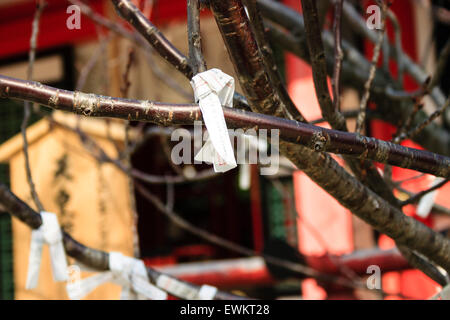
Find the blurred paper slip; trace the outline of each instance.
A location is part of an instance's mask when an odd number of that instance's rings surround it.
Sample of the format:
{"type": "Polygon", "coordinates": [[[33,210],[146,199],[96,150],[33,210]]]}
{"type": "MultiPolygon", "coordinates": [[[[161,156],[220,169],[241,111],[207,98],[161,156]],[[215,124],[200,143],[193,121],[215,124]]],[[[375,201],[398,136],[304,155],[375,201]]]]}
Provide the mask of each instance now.
{"type": "Polygon", "coordinates": [[[108,282],[112,282],[122,286],[121,300],[142,300],[146,299],[159,300],[167,300],[167,293],[160,289],[150,283],[145,265],[142,260],[124,256],[120,253],[112,251],[109,255],[109,267],[111,271],[102,272],[90,277],[67,284],[67,291],[70,299],[75,300],[81,299],[100,285],[108,282]]]}
{"type": "Polygon", "coordinates": [[[55,281],[66,281],[68,277],[67,272],[67,262],[64,248],[62,240],[62,234],[57,217],[55,214],[47,212],[41,212],[42,224],[39,228],[32,231],[31,240],[28,271],[26,285],[27,290],[35,288],[38,283],[43,247],[46,243],[49,247],[53,276],[55,281]]]}

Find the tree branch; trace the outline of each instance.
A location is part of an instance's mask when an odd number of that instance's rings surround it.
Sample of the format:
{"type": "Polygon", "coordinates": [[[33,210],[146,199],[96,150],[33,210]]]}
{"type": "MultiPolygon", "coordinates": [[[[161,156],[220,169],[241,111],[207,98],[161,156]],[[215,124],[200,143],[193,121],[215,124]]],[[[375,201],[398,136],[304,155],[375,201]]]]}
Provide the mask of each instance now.
{"type": "Polygon", "coordinates": [[[111,0],[120,15],[134,27],[153,47],[160,55],[188,78],[190,79],[193,74],[192,68],[190,66],[186,57],[167,40],[164,36],[143,14],[130,0],[111,0]]]}
{"type": "MultiPolygon", "coordinates": [[[[28,145],[27,135],[26,133],[30,116],[31,116],[31,106],[30,102],[26,101],[24,103],[24,115],[23,120],[21,126],[21,132],[23,140],[23,149],[25,166],[26,174],[31,196],[36,206],[39,211],[43,211],[44,209],[38,195],[33,181],[29,158],[28,145]]],[[[30,40],[30,45],[28,66],[27,71],[27,79],[31,81],[32,76],[36,52],[37,43],[37,39],[39,32],[39,24],[41,15],[44,9],[47,5],[45,1],[38,1],[34,17],[32,24],[32,32],[30,40]]]]}
{"type": "Polygon", "coordinates": [[[192,66],[194,75],[202,72],[206,71],[206,63],[203,56],[202,51],[201,39],[200,28],[200,7],[199,0],[187,0],[187,16],[188,32],[189,54],[189,61],[192,66]]]}
{"type": "MultiPolygon", "coordinates": [[[[373,138],[358,135],[351,133],[333,130],[291,120],[229,108],[223,108],[225,117],[229,126],[233,128],[243,128],[276,129],[280,130],[280,137],[287,141],[303,145],[311,151],[323,151],[354,156],[358,158],[362,157],[380,162],[429,173],[446,178],[450,177],[450,158],[426,151],[406,147],[373,138]]],[[[39,103],[54,109],[67,111],[87,116],[120,118],[125,120],[144,121],[150,122],[165,126],[177,124],[190,124],[201,119],[201,112],[197,104],[169,104],[157,102],[115,98],[110,97],[58,89],[43,85],[37,82],[20,80],[0,75],[0,96],[39,103]]]]}
{"type": "MultiPolygon", "coordinates": [[[[282,32],[278,29],[270,28],[271,39],[310,64],[310,57],[306,49],[305,30],[303,16],[282,4],[271,0],[257,0],[263,16],[273,21],[287,29],[289,33],[282,32]]],[[[390,87],[391,79],[379,70],[375,76],[371,92],[371,96],[377,105],[377,112],[374,116],[398,126],[398,121],[410,113],[413,108],[414,102],[404,100],[400,101],[389,94],[392,89],[390,87]]],[[[343,62],[342,69],[342,81],[345,85],[360,90],[364,90],[363,85],[367,79],[367,75],[370,69],[370,63],[349,43],[343,40],[342,45],[346,58],[343,62]]],[[[430,150],[450,157],[450,133],[441,126],[432,123],[423,130],[421,135],[414,136],[413,140],[430,150]]],[[[322,36],[327,52],[328,75],[332,75],[334,61],[332,52],[334,47],[333,35],[327,31],[323,31],[322,36]]],[[[403,56],[406,70],[421,84],[427,79],[428,75],[423,74],[420,70],[407,56],[403,56]]],[[[357,27],[367,29],[365,24],[350,5],[353,14],[352,18],[356,19],[357,27]]],[[[425,113],[420,111],[412,125],[416,125],[428,117],[425,113]]],[[[436,87],[431,94],[436,97],[440,92],[436,87]]],[[[345,2],[344,9],[349,5],[345,2]]],[[[376,34],[370,33],[372,35],[376,38],[376,34]]]]}

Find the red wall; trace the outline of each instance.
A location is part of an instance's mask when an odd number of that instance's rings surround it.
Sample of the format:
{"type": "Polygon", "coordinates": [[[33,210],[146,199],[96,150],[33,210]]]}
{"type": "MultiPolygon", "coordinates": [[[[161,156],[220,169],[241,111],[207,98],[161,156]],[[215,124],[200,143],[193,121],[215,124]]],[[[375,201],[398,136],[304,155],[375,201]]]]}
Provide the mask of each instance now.
{"type": "MultiPolygon", "coordinates": [[[[45,0],[48,4],[44,10],[40,22],[40,32],[38,38],[38,50],[47,49],[53,47],[72,44],[82,41],[93,40],[97,39],[97,30],[96,26],[90,19],[83,15],[81,17],[81,29],[77,30],[76,29],[70,30],[66,27],[66,21],[71,14],[66,13],[67,7],[71,5],[67,0],[45,0]]],[[[29,50],[33,16],[35,11],[35,0],[23,3],[15,4],[0,7],[0,37],[2,44],[0,47],[0,59],[9,57],[20,54],[25,54],[29,50]]],[[[155,5],[152,11],[152,22],[158,25],[164,24],[170,20],[179,19],[185,19],[186,15],[186,1],[182,0],[171,0],[169,1],[155,1],[155,5]]],[[[92,8],[98,13],[103,14],[105,10],[107,0],[91,0],[90,3],[92,8]]]]}

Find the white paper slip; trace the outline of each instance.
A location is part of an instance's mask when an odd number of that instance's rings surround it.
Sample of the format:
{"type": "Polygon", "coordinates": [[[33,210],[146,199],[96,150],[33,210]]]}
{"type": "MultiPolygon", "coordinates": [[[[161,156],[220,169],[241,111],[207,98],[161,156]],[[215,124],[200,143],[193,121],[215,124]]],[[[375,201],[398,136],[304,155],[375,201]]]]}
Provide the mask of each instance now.
{"type": "Polygon", "coordinates": [[[209,138],[203,147],[195,157],[195,160],[213,163],[215,172],[225,172],[237,166],[229,136],[223,112],[222,106],[233,107],[233,97],[235,88],[234,79],[218,69],[210,69],[193,77],[191,81],[191,86],[193,87],[195,99],[199,104],[205,124],[209,134],[209,138]]]}
{"type": "Polygon", "coordinates": [[[35,288],[38,282],[41,263],[42,249],[44,244],[49,245],[49,247],[53,277],[55,281],[65,281],[68,279],[67,268],[67,262],[62,239],[63,239],[62,234],[57,217],[55,214],[47,212],[41,212],[42,224],[39,228],[32,231],[30,248],[28,272],[27,276],[26,287],[27,290],[35,288]]]}
{"type": "Polygon", "coordinates": [[[198,289],[174,278],[170,277],[166,275],[160,275],[157,279],[156,284],[158,287],[178,297],[188,300],[213,300],[217,292],[217,288],[209,285],[203,285],[198,289]]]}

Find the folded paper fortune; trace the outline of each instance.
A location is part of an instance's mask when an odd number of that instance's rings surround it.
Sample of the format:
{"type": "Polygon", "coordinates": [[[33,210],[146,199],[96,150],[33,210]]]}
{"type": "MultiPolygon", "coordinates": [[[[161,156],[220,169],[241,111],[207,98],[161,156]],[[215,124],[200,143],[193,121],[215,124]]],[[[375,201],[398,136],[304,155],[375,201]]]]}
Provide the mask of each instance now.
{"type": "Polygon", "coordinates": [[[205,144],[197,154],[194,159],[198,161],[202,161],[213,164],[215,172],[225,172],[234,168],[237,166],[232,146],[230,140],[223,112],[222,106],[233,107],[233,97],[235,88],[234,79],[218,69],[210,69],[210,70],[200,73],[193,77],[191,81],[191,85],[194,91],[195,100],[198,101],[209,137],[205,144]]]}

